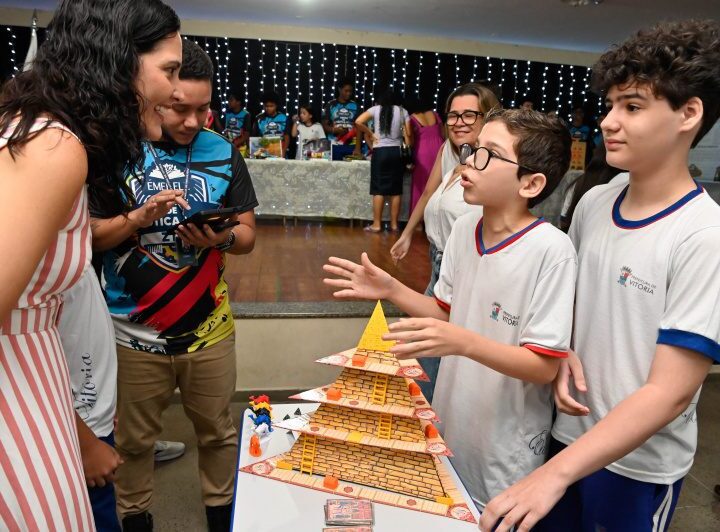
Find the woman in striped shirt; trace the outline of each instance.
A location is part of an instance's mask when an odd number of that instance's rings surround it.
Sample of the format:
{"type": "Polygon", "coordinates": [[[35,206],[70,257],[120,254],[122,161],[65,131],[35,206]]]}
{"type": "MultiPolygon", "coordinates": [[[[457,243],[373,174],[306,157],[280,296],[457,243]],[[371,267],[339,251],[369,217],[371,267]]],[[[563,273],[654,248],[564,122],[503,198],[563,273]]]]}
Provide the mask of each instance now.
{"type": "Polygon", "coordinates": [[[181,59],[180,24],[175,12],[159,0],[64,0],[57,10],[31,70],[19,74],[5,86],[0,101],[0,256],[4,262],[0,270],[0,530],[95,530],[86,491],[71,400],[67,367],[56,328],[63,292],[76,283],[90,258],[90,233],[85,183],[96,202],[122,210],[124,203],[118,188],[126,162],[139,160],[141,138],[160,139],[163,109],[172,104],[181,59]]]}

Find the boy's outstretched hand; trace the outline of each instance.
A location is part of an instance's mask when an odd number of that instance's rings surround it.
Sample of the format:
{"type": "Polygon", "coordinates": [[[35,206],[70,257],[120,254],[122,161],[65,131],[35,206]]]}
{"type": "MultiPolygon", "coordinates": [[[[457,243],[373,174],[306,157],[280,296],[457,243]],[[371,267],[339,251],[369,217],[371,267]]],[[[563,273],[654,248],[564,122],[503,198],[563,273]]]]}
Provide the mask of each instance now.
{"type": "Polygon", "coordinates": [[[463,347],[471,343],[471,332],[463,328],[435,318],[407,318],[389,325],[390,333],[383,335],[383,340],[399,342],[389,350],[400,359],[416,358],[446,355],[450,354],[457,355],[462,354],[463,347]]]}
{"type": "Polygon", "coordinates": [[[373,300],[382,299],[387,299],[392,290],[395,279],[386,272],[375,266],[364,251],[361,256],[361,263],[358,264],[348,260],[335,257],[330,257],[327,264],[323,266],[324,271],[341,278],[325,278],[324,283],[339,289],[334,292],[334,296],[340,298],[365,299],[373,300]]]}
{"type": "Polygon", "coordinates": [[[494,531],[507,532],[514,529],[519,532],[529,531],[541,519],[546,516],[567,490],[567,484],[545,464],[491,500],[482,513],[479,525],[479,529],[484,532],[494,531]]]}

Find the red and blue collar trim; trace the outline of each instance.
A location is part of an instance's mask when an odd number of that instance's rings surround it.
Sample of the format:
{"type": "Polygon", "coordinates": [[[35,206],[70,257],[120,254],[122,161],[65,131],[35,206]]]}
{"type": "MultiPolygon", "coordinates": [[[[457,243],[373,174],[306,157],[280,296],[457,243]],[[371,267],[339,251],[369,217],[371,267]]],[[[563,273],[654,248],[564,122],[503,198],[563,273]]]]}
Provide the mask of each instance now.
{"type": "Polygon", "coordinates": [[[475,235],[475,240],[477,251],[481,256],[495,253],[509,246],[521,238],[531,230],[545,222],[544,218],[539,218],[523,229],[507,238],[491,248],[485,248],[482,238],[482,227],[483,219],[481,218],[477,225],[475,235]]]}
{"type": "Polygon", "coordinates": [[[690,192],[673,204],[661,211],[651,216],[641,220],[625,220],[620,213],[620,206],[626,195],[629,188],[629,185],[622,190],[615,202],[612,209],[612,218],[615,225],[620,228],[629,230],[642,228],[670,215],[688,203],[693,199],[704,192],[703,187],[695,181],[696,189],[690,192]]]}

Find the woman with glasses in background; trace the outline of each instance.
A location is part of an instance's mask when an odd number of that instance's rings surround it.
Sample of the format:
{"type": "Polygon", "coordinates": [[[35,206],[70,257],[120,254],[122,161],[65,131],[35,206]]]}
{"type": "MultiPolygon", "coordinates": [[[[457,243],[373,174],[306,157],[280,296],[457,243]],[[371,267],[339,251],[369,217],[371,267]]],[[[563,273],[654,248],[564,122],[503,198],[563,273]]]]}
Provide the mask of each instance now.
{"type": "MultiPolygon", "coordinates": [[[[490,88],[478,83],[469,83],[456,88],[448,97],[445,110],[448,139],[439,151],[425,189],[416,206],[401,236],[391,249],[391,255],[395,263],[404,258],[409,250],[414,232],[419,223],[424,220],[425,230],[430,244],[431,278],[425,294],[432,296],[434,286],[438,279],[443,251],[454,222],[460,216],[473,209],[479,209],[483,207],[468,205],[463,198],[463,190],[460,184],[460,173],[463,167],[460,156],[460,149],[465,143],[474,147],[484,122],[484,117],[490,110],[500,107],[500,103],[490,88]]],[[[420,358],[419,362],[430,379],[429,383],[418,381],[426,398],[431,402],[440,358],[420,358]]]]}

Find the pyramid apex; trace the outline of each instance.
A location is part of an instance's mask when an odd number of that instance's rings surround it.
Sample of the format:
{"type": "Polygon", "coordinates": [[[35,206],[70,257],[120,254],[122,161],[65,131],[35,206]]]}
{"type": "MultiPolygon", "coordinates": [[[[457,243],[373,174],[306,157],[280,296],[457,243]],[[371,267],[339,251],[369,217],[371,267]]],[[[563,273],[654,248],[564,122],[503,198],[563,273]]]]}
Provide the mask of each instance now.
{"type": "Polygon", "coordinates": [[[382,307],[381,302],[377,301],[375,308],[359,342],[357,348],[372,351],[388,352],[395,342],[382,340],[382,336],[389,332],[387,322],[382,307]]]}

